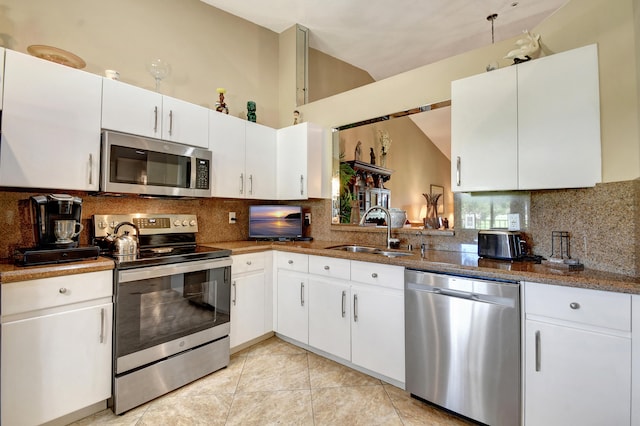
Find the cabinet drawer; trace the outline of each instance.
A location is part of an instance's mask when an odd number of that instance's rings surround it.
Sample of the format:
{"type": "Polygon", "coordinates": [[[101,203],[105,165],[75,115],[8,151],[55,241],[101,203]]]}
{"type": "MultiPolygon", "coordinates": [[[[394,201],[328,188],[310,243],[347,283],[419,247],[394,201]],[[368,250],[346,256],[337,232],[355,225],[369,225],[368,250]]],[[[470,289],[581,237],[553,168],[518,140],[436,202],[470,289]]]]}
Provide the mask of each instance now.
{"type": "Polygon", "coordinates": [[[39,279],[1,285],[2,296],[1,307],[3,316],[86,301],[106,297],[113,296],[113,271],[103,271],[39,279]]]}
{"type": "Polygon", "coordinates": [[[342,279],[346,280],[350,280],[350,260],[334,258],[318,256],[309,256],[309,273],[322,276],[342,279]]]}
{"type": "Polygon", "coordinates": [[[525,310],[526,314],[538,315],[595,326],[625,331],[631,331],[631,297],[627,294],[550,285],[525,282],[525,310]]]}
{"type": "Polygon", "coordinates": [[[264,270],[265,266],[265,257],[264,253],[252,253],[250,254],[236,255],[232,256],[233,263],[232,266],[232,271],[233,275],[249,272],[255,271],[264,270]]]}
{"type": "Polygon", "coordinates": [[[283,269],[306,273],[308,272],[308,255],[298,253],[280,252],[276,252],[276,259],[277,257],[276,265],[278,269],[283,269]]]}
{"type": "Polygon", "coordinates": [[[354,281],[397,289],[404,290],[404,268],[402,267],[382,264],[356,261],[351,261],[351,280],[354,281]]]}

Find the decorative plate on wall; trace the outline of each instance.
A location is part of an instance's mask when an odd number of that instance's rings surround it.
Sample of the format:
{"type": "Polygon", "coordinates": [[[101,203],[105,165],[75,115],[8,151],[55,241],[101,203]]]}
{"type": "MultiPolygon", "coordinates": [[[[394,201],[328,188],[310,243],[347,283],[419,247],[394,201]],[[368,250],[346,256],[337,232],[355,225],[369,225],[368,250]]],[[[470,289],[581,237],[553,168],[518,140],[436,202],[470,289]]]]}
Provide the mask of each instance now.
{"type": "Polygon", "coordinates": [[[74,68],[79,69],[85,68],[86,64],[84,60],[74,54],[58,48],[44,45],[31,45],[27,47],[27,51],[32,55],[36,57],[74,68]]]}

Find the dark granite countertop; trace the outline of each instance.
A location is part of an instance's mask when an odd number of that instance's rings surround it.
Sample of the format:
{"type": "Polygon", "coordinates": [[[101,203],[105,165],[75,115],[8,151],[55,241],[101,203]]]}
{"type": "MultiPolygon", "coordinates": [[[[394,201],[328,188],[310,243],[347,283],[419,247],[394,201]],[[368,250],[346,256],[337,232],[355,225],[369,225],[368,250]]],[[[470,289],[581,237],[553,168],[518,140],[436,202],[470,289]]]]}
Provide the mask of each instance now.
{"type": "Polygon", "coordinates": [[[242,254],[270,250],[277,250],[371,262],[389,264],[428,271],[463,275],[480,278],[493,278],[510,280],[525,281],[635,294],[640,294],[640,278],[588,269],[580,271],[570,271],[565,265],[539,264],[528,262],[513,262],[479,259],[476,253],[432,250],[427,250],[424,259],[420,257],[420,251],[414,249],[411,256],[391,258],[375,254],[357,253],[326,249],[344,243],[327,241],[293,242],[236,241],[220,243],[205,243],[205,245],[228,249],[234,254],[242,254]]]}

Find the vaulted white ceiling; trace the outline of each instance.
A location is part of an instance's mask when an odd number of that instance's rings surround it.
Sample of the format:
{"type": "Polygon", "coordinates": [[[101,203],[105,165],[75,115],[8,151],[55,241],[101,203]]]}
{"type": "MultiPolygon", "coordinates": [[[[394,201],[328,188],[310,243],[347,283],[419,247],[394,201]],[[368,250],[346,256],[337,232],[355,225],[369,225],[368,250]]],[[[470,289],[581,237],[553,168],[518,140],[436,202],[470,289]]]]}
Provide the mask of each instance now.
{"type": "Polygon", "coordinates": [[[491,43],[491,22],[485,18],[496,12],[498,16],[494,23],[495,42],[510,38],[532,28],[565,4],[569,0],[240,0],[202,0],[203,2],[279,33],[299,23],[310,30],[310,46],[323,52],[367,71],[374,79],[378,80],[483,46],[491,43]]]}

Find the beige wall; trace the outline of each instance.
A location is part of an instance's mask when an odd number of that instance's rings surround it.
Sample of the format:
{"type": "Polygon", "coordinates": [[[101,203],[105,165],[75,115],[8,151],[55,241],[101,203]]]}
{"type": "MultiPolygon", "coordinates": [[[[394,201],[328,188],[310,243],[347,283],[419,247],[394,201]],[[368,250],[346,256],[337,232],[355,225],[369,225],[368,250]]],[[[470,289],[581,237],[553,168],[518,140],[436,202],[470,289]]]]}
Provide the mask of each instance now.
{"type": "Polygon", "coordinates": [[[153,77],[146,72],[145,62],[157,56],[170,63],[173,73],[160,85],[162,93],[211,108],[217,100],[216,87],[227,88],[225,98],[232,114],[246,119],[246,102],[251,99],[257,103],[257,122],[278,128],[279,105],[278,100],[278,34],[214,8],[198,0],[112,0],[108,1],[88,0],[0,0],[0,45],[22,52],[31,44],[42,44],[55,46],[77,54],[87,62],[86,71],[102,75],[105,68],[120,71],[122,81],[149,89],[155,88],[153,77]]]}
{"type": "Polygon", "coordinates": [[[308,101],[311,102],[341,93],[354,88],[369,84],[375,81],[367,72],[332,56],[326,54],[316,49],[309,48],[309,88],[308,101]]]}
{"type": "MultiPolygon", "coordinates": [[[[636,6],[640,0],[573,0],[532,31],[540,33],[544,54],[551,54],[593,43],[598,43],[599,53],[603,166],[603,181],[609,182],[635,179],[640,176],[640,166],[639,79],[636,58],[638,50],[633,41],[640,33],[634,27],[633,1],[636,6]]],[[[513,46],[516,38],[484,47],[331,97],[306,105],[301,108],[307,120],[330,126],[337,126],[359,121],[418,106],[450,99],[450,84],[452,80],[483,72],[487,63],[503,57],[513,46]]],[[[501,58],[499,66],[508,66],[507,61],[501,58]]]]}

